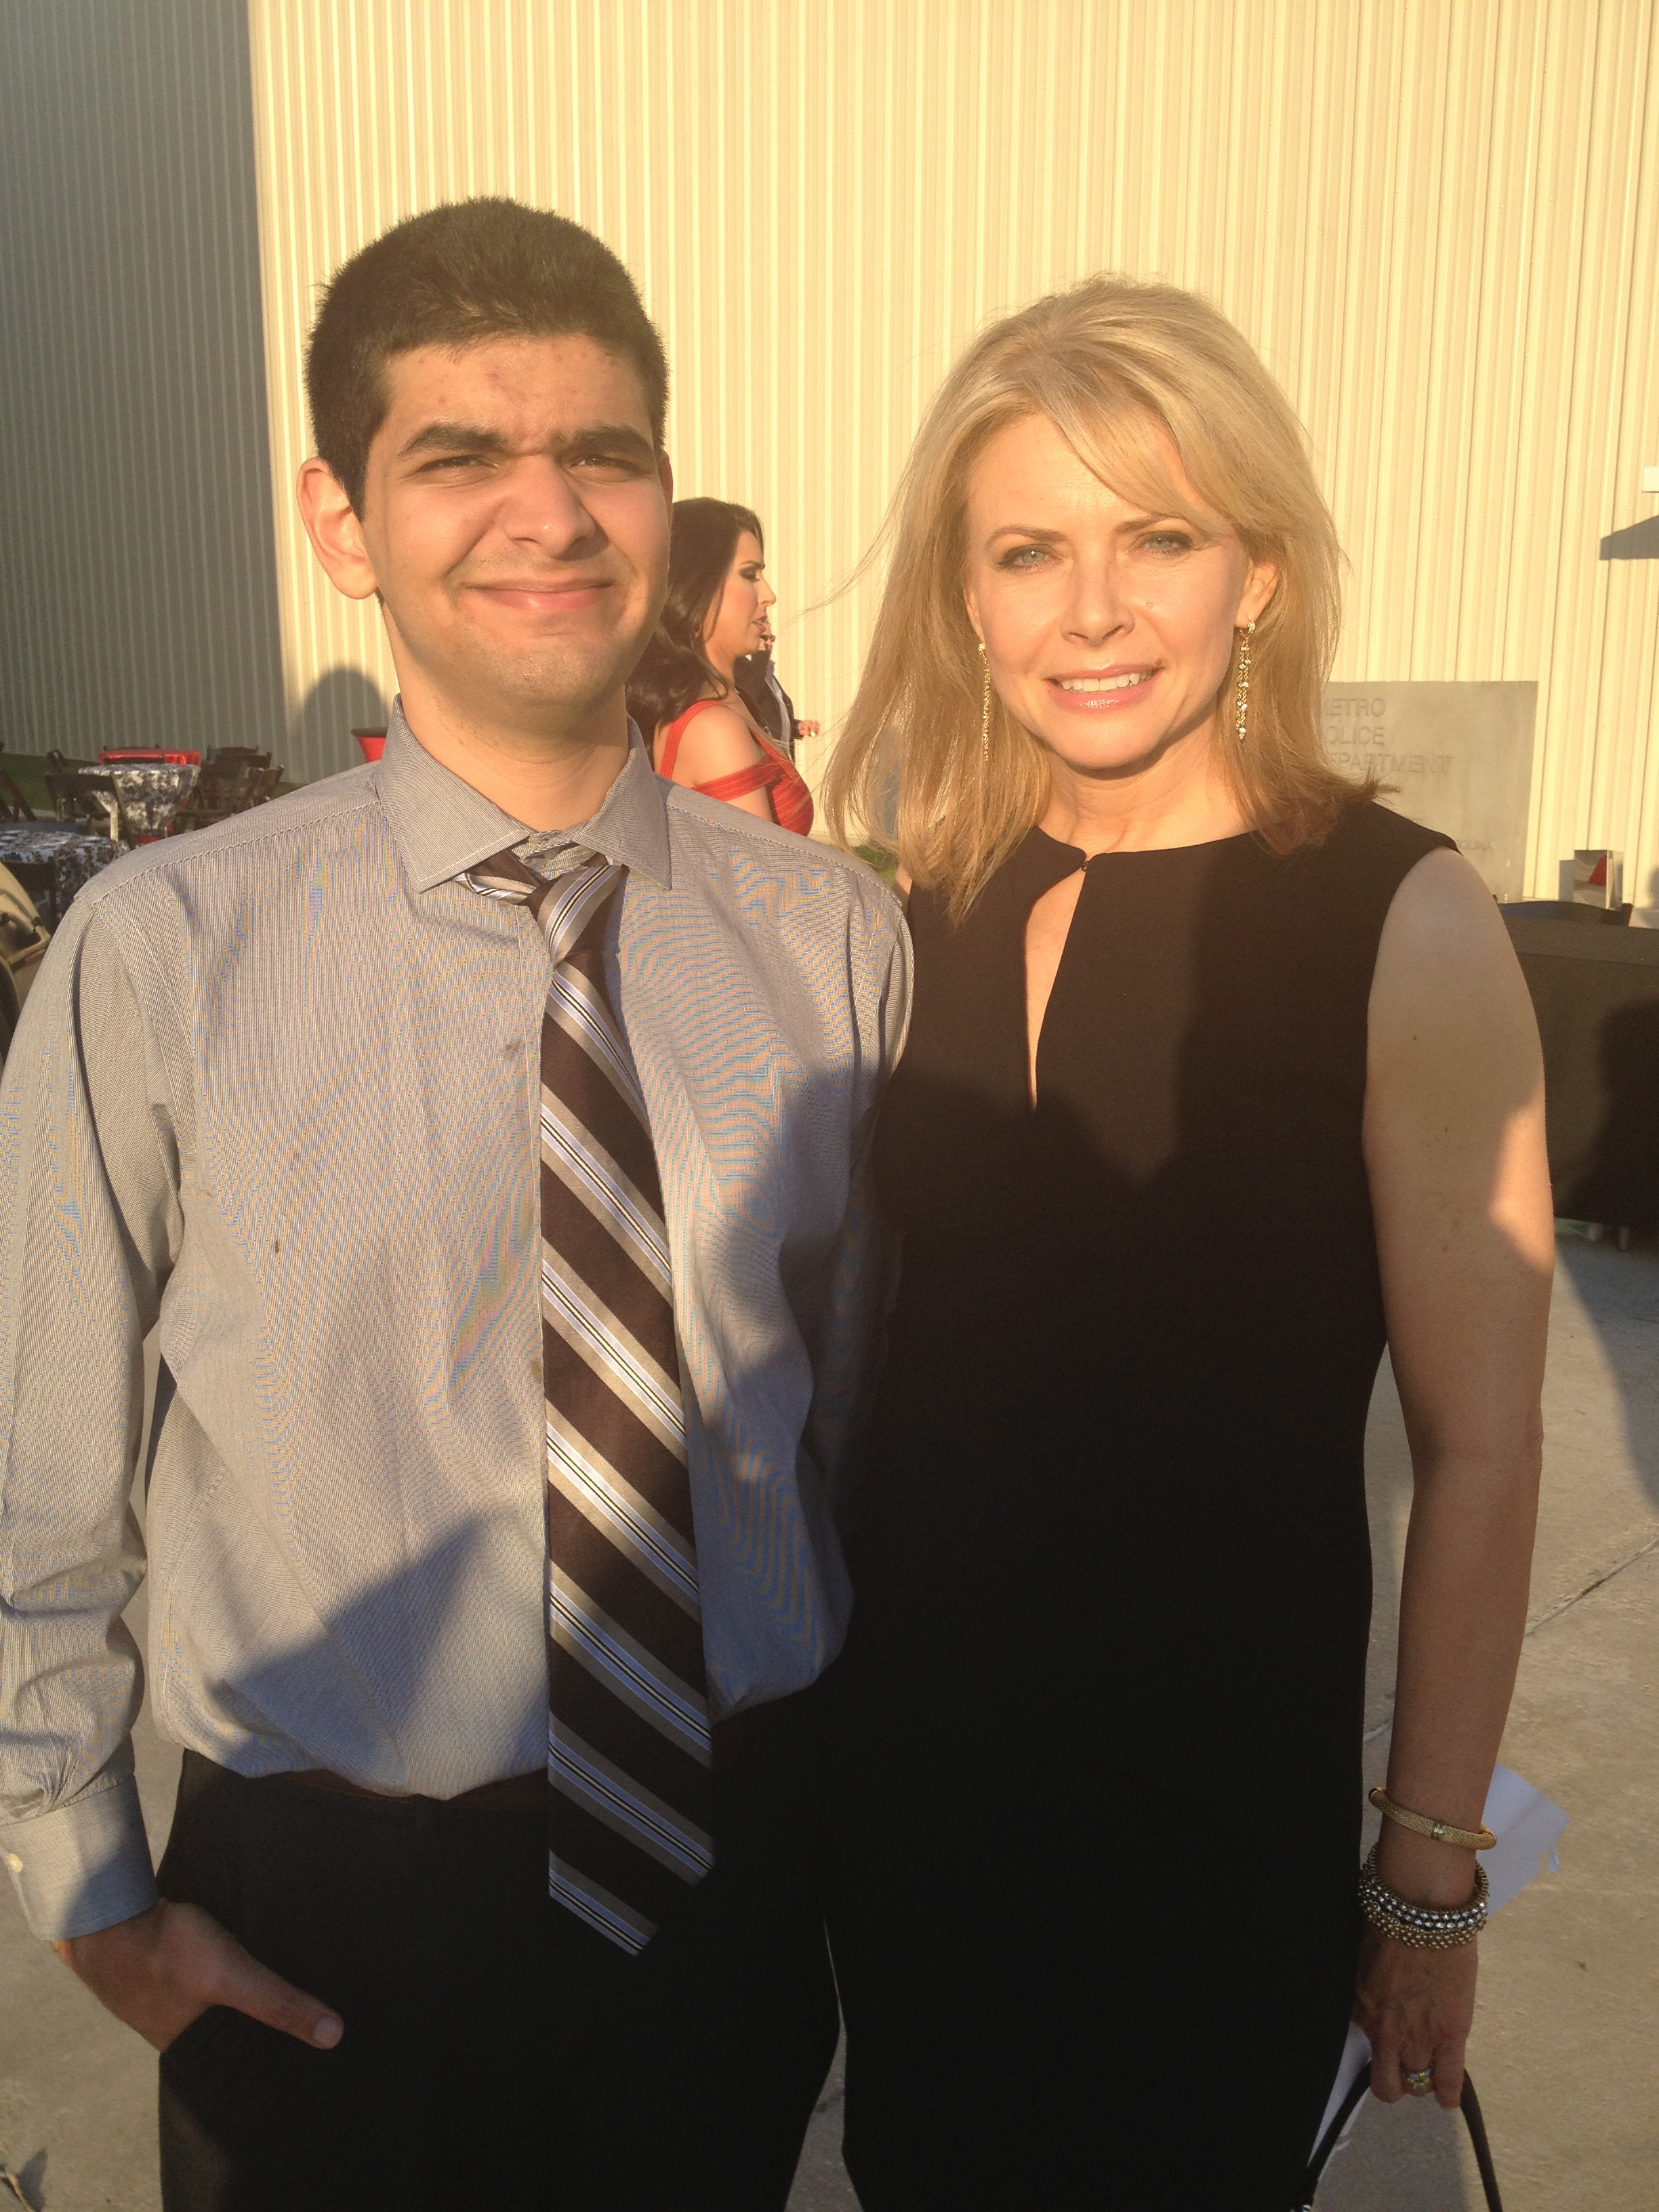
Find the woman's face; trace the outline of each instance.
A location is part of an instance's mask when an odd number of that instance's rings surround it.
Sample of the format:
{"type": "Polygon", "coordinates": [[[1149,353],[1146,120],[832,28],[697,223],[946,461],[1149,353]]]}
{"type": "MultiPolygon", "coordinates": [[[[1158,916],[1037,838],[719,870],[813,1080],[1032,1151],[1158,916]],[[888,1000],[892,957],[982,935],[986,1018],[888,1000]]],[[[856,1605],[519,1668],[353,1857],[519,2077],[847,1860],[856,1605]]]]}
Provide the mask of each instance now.
{"type": "Polygon", "coordinates": [[[704,629],[702,642],[706,657],[722,674],[729,676],[737,658],[763,649],[767,632],[765,611],[775,604],[776,596],[765,578],[763,550],[754,533],[746,531],[740,534],[721,593],[704,629]]]}
{"type": "MultiPolygon", "coordinates": [[[[1231,531],[1202,532],[1184,518],[1155,514],[1119,495],[1091,471],[1048,416],[1034,416],[1006,427],[980,453],[968,485],[966,602],[997,692],[1013,716],[1060,760],[1084,775],[1133,771],[1195,733],[1206,743],[1233,647],[1234,629],[1261,615],[1278,580],[1272,565],[1252,562],[1231,531]]],[[[1162,441],[1171,479],[1196,510],[1204,507],[1168,442],[1162,441]]]]}

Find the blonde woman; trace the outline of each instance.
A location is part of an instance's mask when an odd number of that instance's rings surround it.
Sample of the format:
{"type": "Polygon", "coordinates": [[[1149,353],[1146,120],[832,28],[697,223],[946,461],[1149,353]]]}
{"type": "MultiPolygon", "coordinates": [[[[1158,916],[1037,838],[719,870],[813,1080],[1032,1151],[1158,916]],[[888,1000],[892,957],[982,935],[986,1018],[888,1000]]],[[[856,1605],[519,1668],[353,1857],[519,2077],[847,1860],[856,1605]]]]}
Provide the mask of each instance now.
{"type": "Polygon", "coordinates": [[[1491,898],[1446,839],[1387,810],[1326,764],[1318,705],[1339,623],[1337,545],[1292,411],[1240,334],[1203,301],[1169,288],[1100,278],[988,329],[946,378],[908,465],[874,647],[827,793],[840,835],[891,833],[916,943],[915,1018],[876,1138],[879,1188],[903,1238],[902,1274],[856,1526],[854,1626],[837,1680],[833,1937],[849,2034],[848,2162],[866,2208],[1114,2205],[1278,2212],[1305,2202],[1308,2160],[1352,2011],[1374,2040],[1376,2094],[1457,2099],[1475,1984],[1476,1835],[1523,1629],[1539,1452],[1539,1397],[1553,1246],[1537,1045],[1528,997],[1491,898]],[[1388,1790],[1390,1805],[1457,1830],[1450,1840],[1385,1819],[1358,1930],[1363,1695],[1370,1590],[1362,1451],[1367,1404],[1386,1340],[1405,1407],[1415,1471],[1388,1790]]]}

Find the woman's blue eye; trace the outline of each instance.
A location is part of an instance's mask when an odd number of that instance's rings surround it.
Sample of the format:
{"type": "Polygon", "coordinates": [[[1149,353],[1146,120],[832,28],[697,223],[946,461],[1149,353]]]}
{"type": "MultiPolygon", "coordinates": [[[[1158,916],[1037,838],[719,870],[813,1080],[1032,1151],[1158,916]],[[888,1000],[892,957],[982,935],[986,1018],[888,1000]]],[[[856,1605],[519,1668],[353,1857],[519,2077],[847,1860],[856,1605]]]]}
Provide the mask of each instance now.
{"type": "Polygon", "coordinates": [[[1013,549],[1003,556],[999,565],[1006,569],[1035,565],[1036,562],[1046,556],[1044,549],[1034,546],[1024,546],[1013,549]]]}

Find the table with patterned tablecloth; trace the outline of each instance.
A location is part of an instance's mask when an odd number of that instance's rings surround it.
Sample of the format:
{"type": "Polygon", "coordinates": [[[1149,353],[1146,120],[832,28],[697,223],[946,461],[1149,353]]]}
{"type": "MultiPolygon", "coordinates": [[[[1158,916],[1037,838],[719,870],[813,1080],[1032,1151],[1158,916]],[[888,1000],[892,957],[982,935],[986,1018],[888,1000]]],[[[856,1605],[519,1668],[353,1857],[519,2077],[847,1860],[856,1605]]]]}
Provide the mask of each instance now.
{"type": "Polygon", "coordinates": [[[0,865],[14,872],[49,928],[57,929],[76,894],[91,878],[120,855],[124,848],[113,840],[88,832],[77,825],[48,821],[0,823],[0,865]]]}
{"type": "Polygon", "coordinates": [[[198,766],[178,764],[111,764],[107,769],[119,795],[127,833],[141,841],[164,834],[192,792],[201,774],[198,766]]]}
{"type": "Polygon", "coordinates": [[[194,789],[201,773],[198,766],[179,763],[109,762],[94,764],[76,764],[70,772],[97,781],[112,783],[118,797],[124,830],[128,836],[139,843],[165,834],[194,789]]]}

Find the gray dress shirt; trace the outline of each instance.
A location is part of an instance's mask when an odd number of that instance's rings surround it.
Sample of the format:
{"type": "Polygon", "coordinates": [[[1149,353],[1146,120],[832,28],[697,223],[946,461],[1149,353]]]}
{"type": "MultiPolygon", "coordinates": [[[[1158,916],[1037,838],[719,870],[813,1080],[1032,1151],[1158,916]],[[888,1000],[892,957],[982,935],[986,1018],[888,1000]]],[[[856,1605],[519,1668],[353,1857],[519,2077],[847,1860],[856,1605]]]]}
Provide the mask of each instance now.
{"type": "Polygon", "coordinates": [[[142,1419],[143,1339],[157,1329],[163,1370],[149,1469],[149,1689],[162,1733],[246,1776],[324,1766],[372,1790],[446,1797],[543,1763],[546,1727],[538,1153],[539,1031],[550,957],[529,914],[471,890],[461,872],[513,845],[545,874],[597,851],[629,870],[611,928],[611,986],[650,1108],[672,1252],[708,1672],[719,1715],[808,1685],[839,1650],[850,1601],[835,1522],[848,1441],[869,1383],[886,1268],[866,1183],[870,1126],[908,1009],[908,944],[891,895],[856,860],[657,779],[639,742],[599,812],[578,830],[537,838],[427,755],[396,713],[382,762],[117,863],[76,898],[28,1000],[0,1095],[0,1846],[39,1935],[85,1933],[144,1909],[155,1895],[128,1741],[143,1674],[120,1615],[147,1567],[130,1502],[142,1419]]]}

